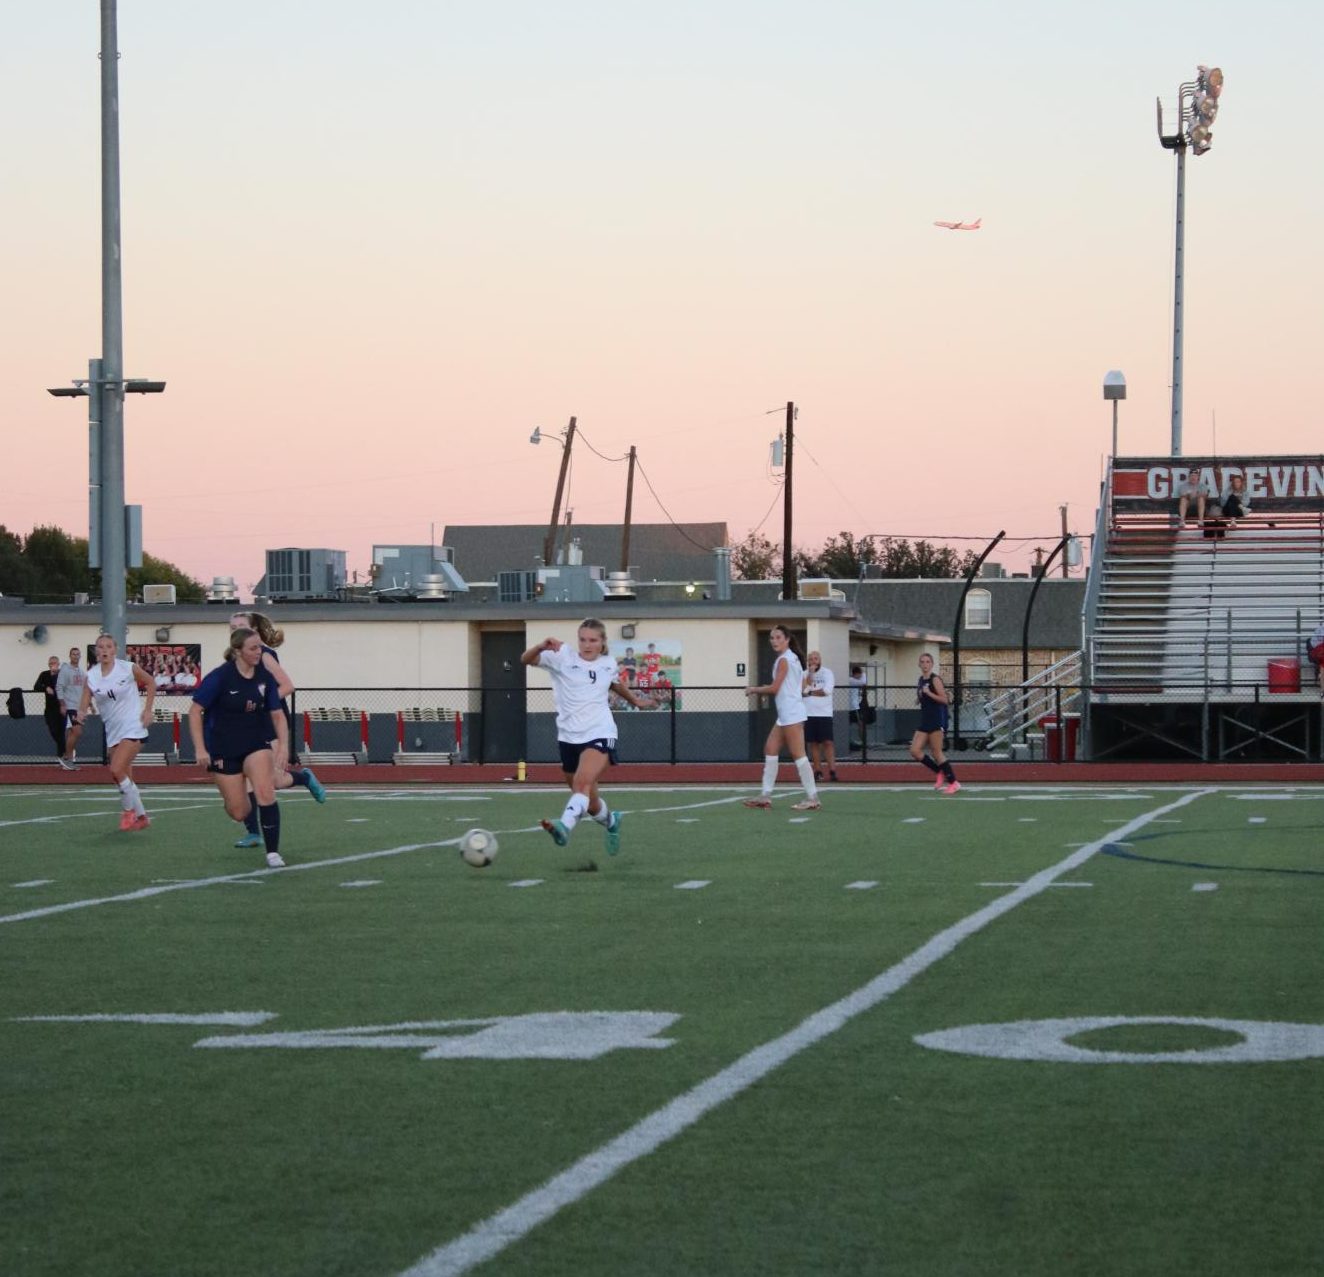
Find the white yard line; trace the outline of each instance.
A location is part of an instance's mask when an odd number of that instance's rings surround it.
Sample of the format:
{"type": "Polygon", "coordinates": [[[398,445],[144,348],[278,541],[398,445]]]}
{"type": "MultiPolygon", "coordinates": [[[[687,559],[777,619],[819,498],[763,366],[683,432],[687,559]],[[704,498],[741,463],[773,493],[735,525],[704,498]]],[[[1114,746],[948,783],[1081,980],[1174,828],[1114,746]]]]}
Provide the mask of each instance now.
{"type": "MultiPolygon", "coordinates": [[[[1009,911],[1031,899],[1099,852],[1116,835],[1095,840],[1035,876],[1014,890],[940,932],[907,957],[839,1001],[816,1012],[787,1033],[751,1050],[726,1068],[676,1098],[507,1207],[437,1249],[406,1270],[400,1277],[455,1277],[492,1258],[634,1162],[644,1158],[722,1104],[735,1097],[785,1063],[892,996],[966,940],[1009,911]]],[[[1191,792],[1122,826],[1115,835],[1134,833],[1152,821],[1215,791],[1208,789],[1191,792]]]]}
{"type": "MultiPolygon", "coordinates": [[[[105,818],[118,815],[121,809],[117,806],[112,808],[108,806],[106,810],[91,812],[80,812],[6,821],[0,821],[0,828],[30,825],[55,823],[66,820],[82,818],[105,818]]],[[[187,806],[153,807],[148,810],[148,815],[154,818],[163,814],[215,806],[213,803],[195,803],[187,806]]],[[[113,795],[108,795],[106,802],[117,802],[113,795]]]]}

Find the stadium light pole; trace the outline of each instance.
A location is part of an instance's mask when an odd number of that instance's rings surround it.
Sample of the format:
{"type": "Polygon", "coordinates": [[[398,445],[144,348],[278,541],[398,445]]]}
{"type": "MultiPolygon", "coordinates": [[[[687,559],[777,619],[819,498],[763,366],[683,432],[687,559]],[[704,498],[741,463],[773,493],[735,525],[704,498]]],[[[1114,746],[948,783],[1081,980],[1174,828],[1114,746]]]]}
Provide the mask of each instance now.
{"type": "Polygon", "coordinates": [[[1171,414],[1171,456],[1182,456],[1182,382],[1183,366],[1185,158],[1188,147],[1197,156],[1204,155],[1212,146],[1212,126],[1225,80],[1221,68],[1197,66],[1197,79],[1193,82],[1183,82],[1178,89],[1176,132],[1165,134],[1161,99],[1156,102],[1160,145],[1176,152],[1177,177],[1174,275],[1172,405],[1171,414]]]}
{"type": "Polygon", "coordinates": [[[124,484],[123,408],[125,393],[161,393],[166,383],[123,378],[123,354],[117,0],[100,0],[101,233],[102,355],[90,362],[88,380],[49,390],[55,397],[89,397],[90,462],[90,504],[89,566],[100,566],[102,585],[102,628],[123,650],[126,638],[126,576],[129,560],[124,484]]]}

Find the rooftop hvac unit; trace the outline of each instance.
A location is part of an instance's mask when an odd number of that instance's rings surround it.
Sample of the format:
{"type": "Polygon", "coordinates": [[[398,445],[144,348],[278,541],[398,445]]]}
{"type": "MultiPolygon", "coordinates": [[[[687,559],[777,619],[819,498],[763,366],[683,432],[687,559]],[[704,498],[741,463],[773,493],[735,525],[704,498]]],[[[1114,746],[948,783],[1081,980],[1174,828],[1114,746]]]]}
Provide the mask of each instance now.
{"type": "Polygon", "coordinates": [[[605,586],[605,600],[632,600],[636,599],[635,584],[630,571],[614,571],[607,574],[605,586]]]}
{"type": "Polygon", "coordinates": [[[498,573],[498,598],[501,603],[514,604],[532,602],[538,595],[537,571],[502,571],[498,573]]]}
{"type": "Polygon", "coordinates": [[[799,599],[804,600],[829,600],[833,596],[831,579],[826,578],[812,578],[799,581],[799,599]]]}
{"type": "Polygon", "coordinates": [[[447,578],[440,574],[421,574],[417,580],[414,590],[415,597],[420,600],[445,601],[450,597],[447,578]]]}
{"type": "Polygon", "coordinates": [[[233,577],[213,577],[213,581],[207,593],[208,602],[235,602],[238,598],[237,588],[233,577]]]}
{"type": "Polygon", "coordinates": [[[142,586],[142,600],[144,605],[159,605],[163,604],[174,605],[177,601],[177,593],[176,586],[172,584],[152,584],[142,586]]]}

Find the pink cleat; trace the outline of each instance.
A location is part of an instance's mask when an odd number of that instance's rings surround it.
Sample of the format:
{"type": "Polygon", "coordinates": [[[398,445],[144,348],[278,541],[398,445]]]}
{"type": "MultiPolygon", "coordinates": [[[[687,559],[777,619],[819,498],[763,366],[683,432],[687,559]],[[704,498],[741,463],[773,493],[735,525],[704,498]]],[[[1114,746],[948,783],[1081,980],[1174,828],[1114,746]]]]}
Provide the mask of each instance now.
{"type": "Polygon", "coordinates": [[[945,786],[944,791],[946,794],[951,795],[956,794],[962,787],[959,781],[953,780],[951,783],[945,786]]]}
{"type": "Polygon", "coordinates": [[[151,823],[150,819],[145,813],[135,816],[133,821],[129,828],[135,831],[143,830],[149,827],[151,823]]]}
{"type": "Polygon", "coordinates": [[[133,829],[136,819],[135,813],[131,811],[126,810],[121,813],[119,828],[122,831],[129,831],[133,829]]]}
{"type": "Polygon", "coordinates": [[[817,799],[807,798],[792,805],[792,810],[799,811],[815,811],[821,809],[821,802],[817,799]]]}
{"type": "Polygon", "coordinates": [[[772,806],[770,798],[763,796],[755,798],[747,799],[743,801],[743,806],[748,808],[763,809],[768,809],[772,806]]]}
{"type": "Polygon", "coordinates": [[[943,790],[947,783],[945,778],[941,772],[939,772],[936,777],[934,784],[935,790],[943,790]]]}

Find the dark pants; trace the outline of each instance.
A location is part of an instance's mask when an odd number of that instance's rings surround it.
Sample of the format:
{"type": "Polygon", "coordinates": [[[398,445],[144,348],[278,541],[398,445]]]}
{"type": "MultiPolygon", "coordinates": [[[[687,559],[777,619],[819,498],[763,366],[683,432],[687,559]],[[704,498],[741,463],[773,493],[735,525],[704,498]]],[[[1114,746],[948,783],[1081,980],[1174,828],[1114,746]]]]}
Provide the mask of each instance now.
{"type": "Polygon", "coordinates": [[[62,710],[53,715],[48,712],[44,713],[44,720],[48,731],[55,745],[57,754],[61,756],[65,753],[66,740],[64,715],[62,710]]]}

